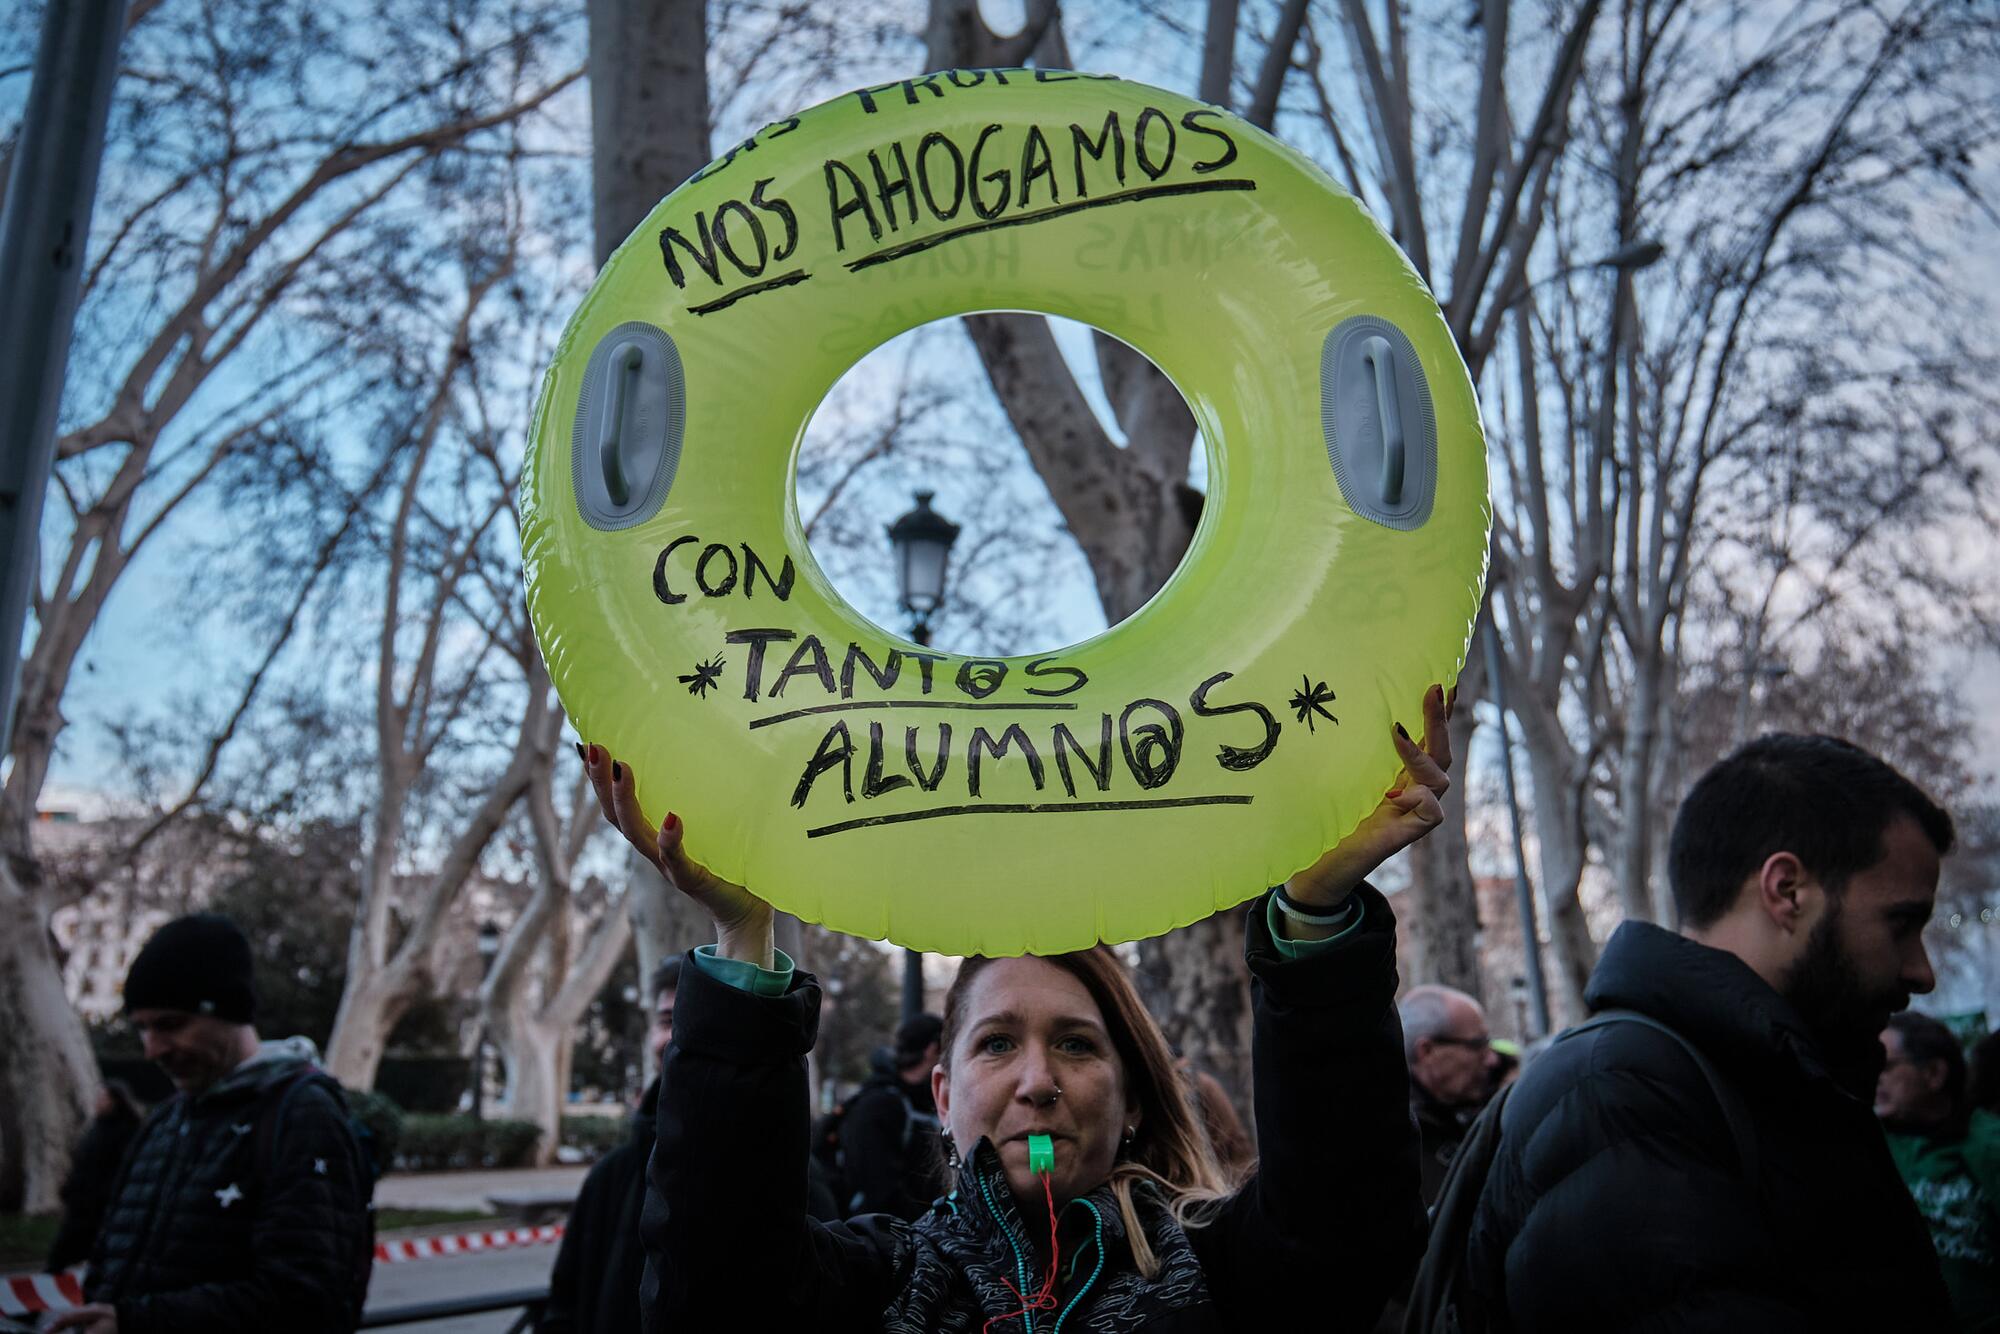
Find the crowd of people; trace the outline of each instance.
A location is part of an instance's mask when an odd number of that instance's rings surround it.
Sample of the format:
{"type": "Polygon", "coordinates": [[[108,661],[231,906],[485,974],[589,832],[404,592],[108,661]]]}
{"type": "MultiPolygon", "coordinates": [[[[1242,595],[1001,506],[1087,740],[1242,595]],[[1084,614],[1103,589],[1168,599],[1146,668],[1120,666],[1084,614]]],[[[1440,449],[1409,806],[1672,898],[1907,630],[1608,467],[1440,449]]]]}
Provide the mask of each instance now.
{"type": "MultiPolygon", "coordinates": [[[[1251,1125],[1213,1077],[1175,1056],[1114,951],[964,961],[942,1008],[899,1025],[867,1082],[832,1114],[810,1120],[805,1072],[822,997],[818,982],[773,945],[770,905],[690,860],[676,815],[655,826],[638,813],[630,769],[592,745],[585,765],[608,819],[715,921],[716,937],[650,978],[655,1066],[625,1142],[591,1168],[569,1218],[539,1328],[563,1332],[795,1327],[862,1331],[1259,1330],[1306,1319],[1327,1330],[2000,1330],[2000,1053],[1905,1007],[1936,983],[1923,941],[1954,823],[1918,785],[1870,753],[1831,737],[1774,735],[1751,743],[1700,777],[1676,815],[1667,858],[1679,929],[1628,921],[1607,942],[1585,992],[1592,1018],[1525,1050],[1495,1040],[1476,998],[1440,985],[1398,987],[1394,912],[1366,877],[1437,824],[1448,783],[1447,695],[1431,691],[1419,739],[1396,730],[1404,772],[1373,814],[1311,867],[1253,901],[1244,921],[1253,1015],[1251,1125]]],[[[113,1089],[80,1148],[53,1265],[87,1258],[86,1305],[49,1326],[94,1334],[354,1329],[370,1273],[372,1164],[336,1086],[295,1043],[259,1040],[247,943],[225,919],[197,915],[164,926],[135,959],[123,997],[129,1019],[178,1091],[144,1117],[113,1089]]]]}

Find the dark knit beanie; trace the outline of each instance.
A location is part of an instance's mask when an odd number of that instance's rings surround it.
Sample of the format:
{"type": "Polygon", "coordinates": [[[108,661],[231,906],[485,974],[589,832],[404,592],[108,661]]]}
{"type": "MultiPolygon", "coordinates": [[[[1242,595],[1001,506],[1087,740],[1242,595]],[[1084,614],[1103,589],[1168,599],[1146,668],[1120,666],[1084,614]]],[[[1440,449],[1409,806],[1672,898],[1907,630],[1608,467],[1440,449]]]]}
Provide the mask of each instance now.
{"type": "Polygon", "coordinates": [[[229,918],[215,914],[196,914],[173,920],[161,927],[138,952],[127,974],[123,994],[123,1010],[162,1009],[212,1015],[236,1023],[251,1023],[255,1004],[251,949],[245,936],[229,918]]]}

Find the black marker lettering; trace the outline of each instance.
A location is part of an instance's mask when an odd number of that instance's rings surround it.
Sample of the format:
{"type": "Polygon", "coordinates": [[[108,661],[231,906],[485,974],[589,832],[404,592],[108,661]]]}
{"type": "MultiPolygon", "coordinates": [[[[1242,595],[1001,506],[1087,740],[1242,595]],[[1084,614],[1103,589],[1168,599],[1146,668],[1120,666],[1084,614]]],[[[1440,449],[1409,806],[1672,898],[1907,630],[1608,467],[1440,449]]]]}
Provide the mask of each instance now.
{"type": "Polygon", "coordinates": [[[854,801],[851,766],[854,747],[846,722],[835,722],[823,738],[813,756],[809,761],[792,795],[791,803],[794,807],[803,808],[818,777],[836,766],[842,769],[844,798],[850,804],[854,801]]]}
{"type": "Polygon", "coordinates": [[[1147,107],[1140,114],[1134,127],[1133,142],[1134,159],[1150,179],[1156,180],[1171,167],[1175,152],[1175,133],[1172,121],[1157,108],[1147,107]],[[1164,156],[1156,167],[1147,150],[1147,126],[1156,121],[1165,131],[1167,137],[1164,156]]]}
{"type": "Polygon", "coordinates": [[[1043,689],[1032,687],[1025,688],[1025,693],[1036,696],[1054,698],[1070,694],[1086,685],[1089,679],[1082,670],[1064,666],[1046,667],[1055,661],[1051,656],[1030,661],[1024,668],[1024,675],[1040,678],[1066,675],[1074,679],[1060,689],[1043,689]]]}
{"type": "Polygon", "coordinates": [[[857,90],[854,95],[860,100],[865,115],[877,113],[878,108],[874,98],[875,94],[884,93],[899,86],[896,82],[857,90]]]}
{"type": "Polygon", "coordinates": [[[883,725],[879,722],[870,722],[869,727],[869,753],[864,775],[862,794],[865,799],[870,799],[910,785],[911,780],[901,775],[883,775],[883,725]]]}
{"type": "Polygon", "coordinates": [[[843,218],[857,212],[862,213],[873,239],[879,242],[882,236],[882,228],[869,203],[865,188],[856,173],[839,159],[826,159],[823,167],[828,192],[836,249],[845,250],[845,236],[841,225],[843,218]],[[845,202],[841,201],[841,182],[836,176],[836,170],[846,181],[852,196],[845,202]]]}
{"type": "Polygon", "coordinates": [[[786,642],[795,638],[797,633],[788,629],[746,629],[727,632],[725,642],[729,644],[746,644],[751,646],[747,661],[744,699],[754,702],[758,700],[761,683],[761,673],[766,649],[769,644],[786,642]]]}
{"type": "Polygon", "coordinates": [[[718,284],[722,281],[714,242],[704,215],[697,211],[695,218],[695,231],[700,244],[699,248],[674,227],[661,230],[659,241],[664,261],[670,277],[678,290],[686,286],[686,275],[676,258],[674,248],[676,244],[683,248],[710,280],[718,284]]]}
{"type": "Polygon", "coordinates": [[[959,690],[974,699],[983,699],[994,693],[1004,681],[1008,670],[1005,663],[995,660],[970,659],[962,663],[957,673],[955,682],[959,690]]]}
{"type": "Polygon", "coordinates": [[[1203,174],[1218,170],[1237,160],[1238,152],[1234,139],[1223,130],[1203,125],[1198,118],[1224,114],[1214,109],[1197,109],[1185,113],[1181,119],[1181,125],[1190,132],[1212,137],[1221,141],[1222,156],[1211,160],[1190,164],[1194,172],[1203,174]]]}
{"type": "MultiPolygon", "coordinates": [[[[751,192],[751,204],[760,209],[776,214],[784,225],[784,241],[773,250],[771,258],[781,263],[795,251],[799,237],[799,230],[796,215],[789,203],[782,198],[766,199],[764,191],[772,182],[769,178],[757,181],[751,192]]],[[[791,122],[795,126],[798,120],[795,116],[791,122]]]]}
{"type": "Polygon", "coordinates": [[[757,578],[760,574],[780,601],[788,600],[794,583],[796,571],[791,557],[787,554],[783,558],[779,577],[774,581],[767,566],[748,544],[744,543],[741,548],[744,560],[743,571],[743,591],[746,598],[753,597],[757,578]]]}
{"type": "Polygon", "coordinates": [[[1197,717],[1219,717],[1242,712],[1254,713],[1262,722],[1265,732],[1263,739],[1255,746],[1243,749],[1223,743],[1218,751],[1217,763],[1226,770],[1240,772],[1255,768],[1272,753],[1280,737],[1280,725],[1271,712],[1259,703],[1251,701],[1230,705],[1210,706],[1206,700],[1211,689],[1233,678],[1234,673],[1222,672],[1207,679],[1196,688],[1190,697],[1190,707],[1197,717]]]}
{"type": "Polygon", "coordinates": [[[941,132],[931,131],[921,140],[917,153],[917,167],[918,181],[926,203],[933,215],[940,220],[948,220],[955,217],[962,208],[966,190],[966,170],[964,158],[957,145],[941,132]],[[941,206],[934,191],[931,170],[931,149],[941,145],[950,157],[952,175],[950,203],[948,208],[941,206]]]}
{"type": "Polygon", "coordinates": [[[739,576],[739,569],[735,552],[723,543],[711,543],[703,550],[695,568],[695,577],[698,588],[706,597],[725,597],[735,586],[739,576]],[[718,554],[726,559],[728,568],[727,576],[719,586],[711,585],[706,572],[712,559],[718,554]]]}
{"type": "Polygon", "coordinates": [[[937,76],[932,74],[901,82],[909,106],[920,106],[920,100],[915,93],[918,88],[922,88],[939,98],[945,97],[945,90],[937,86],[937,76]]]}
{"type": "Polygon", "coordinates": [[[884,668],[879,669],[859,645],[850,643],[840,671],[840,694],[843,699],[852,699],[857,661],[874,681],[876,686],[885,691],[893,688],[900,675],[902,654],[894,650],[890,651],[884,668]]]}
{"type": "Polygon", "coordinates": [[[1050,148],[1039,126],[1030,125],[1023,146],[1019,171],[1020,179],[1018,205],[1026,208],[1031,202],[1033,184],[1039,177],[1047,180],[1050,204],[1060,203],[1050,148]]]}
{"type": "Polygon", "coordinates": [[[771,250],[761,222],[745,203],[733,199],[718,207],[712,225],[713,236],[719,248],[735,267],[748,277],[760,276],[768,265],[771,250]],[[756,263],[752,265],[743,259],[730,239],[724,227],[725,217],[731,210],[735,211],[750,228],[756,244],[756,263]]]}
{"type": "Polygon", "coordinates": [[[906,762],[919,787],[926,792],[936,791],[948,767],[952,729],[950,723],[941,723],[935,765],[927,774],[919,760],[917,746],[918,728],[913,726],[906,729],[906,762]]]}
{"type": "Polygon", "coordinates": [[[1109,714],[1102,714],[1098,762],[1093,765],[1088,752],[1084,750],[1066,724],[1058,723],[1053,726],[1053,740],[1058,770],[1068,794],[1073,798],[1077,792],[1068,761],[1069,753],[1074,752],[1100,791],[1108,791],[1110,786],[1112,755],[1112,720],[1109,714]]]}
{"type": "Polygon", "coordinates": [[[989,221],[997,217],[1005,210],[1011,196],[1012,180],[1011,173],[1004,168],[980,176],[980,155],[989,138],[1003,128],[997,124],[989,124],[981,130],[971,154],[969,168],[972,176],[971,195],[974,211],[981,218],[989,221]],[[980,180],[998,184],[1000,191],[998,200],[988,207],[982,197],[979,188],[980,180]]]}
{"type": "Polygon", "coordinates": [[[686,595],[672,592],[667,581],[667,564],[672,552],[680,546],[697,542],[697,537],[684,535],[675,539],[662,549],[656,561],[653,574],[653,586],[657,598],[666,605],[677,605],[686,601],[686,595]]]}
{"type": "Polygon", "coordinates": [[[1044,763],[1023,729],[1017,724],[1010,724],[1005,728],[996,742],[983,727],[975,727],[968,748],[968,793],[975,797],[981,795],[981,756],[982,750],[992,755],[996,760],[1004,756],[1014,743],[1018,743],[1028,764],[1034,787],[1038,790],[1044,788],[1044,763]]]}
{"type": "Polygon", "coordinates": [[[920,220],[909,166],[902,143],[898,140],[889,146],[894,158],[897,174],[892,180],[885,171],[880,155],[874,150],[869,151],[868,158],[876,184],[876,196],[891,232],[898,229],[896,198],[900,195],[904,200],[909,212],[909,220],[913,224],[920,220]]]}
{"type": "Polygon", "coordinates": [[[1184,737],[1183,723],[1177,710],[1162,700],[1141,699],[1128,704],[1121,715],[1119,725],[1121,746],[1127,766],[1142,790],[1163,787],[1171,778],[1178,764],[1184,737]],[[1133,714],[1142,707],[1155,710],[1167,718],[1167,725],[1149,721],[1135,728],[1130,725],[1133,714]],[[1135,746],[1134,734],[1139,738],[1135,746]]]}
{"type": "Polygon", "coordinates": [[[946,660],[944,655],[916,651],[902,653],[905,658],[917,662],[921,680],[921,694],[928,695],[932,692],[933,683],[932,664],[946,660]]]}
{"type": "Polygon", "coordinates": [[[1117,112],[1108,112],[1097,139],[1093,141],[1081,125],[1071,124],[1075,163],[1076,195],[1081,198],[1089,195],[1083,159],[1087,152],[1095,162],[1102,162],[1106,152],[1111,151],[1116,180],[1122,186],[1125,181],[1125,144],[1122,127],[1117,112]]]}
{"type": "Polygon", "coordinates": [[[809,674],[817,678],[828,695],[832,695],[835,690],[833,675],[827,655],[821,642],[815,635],[808,634],[800,642],[769,692],[769,698],[780,698],[793,676],[809,674]]]}

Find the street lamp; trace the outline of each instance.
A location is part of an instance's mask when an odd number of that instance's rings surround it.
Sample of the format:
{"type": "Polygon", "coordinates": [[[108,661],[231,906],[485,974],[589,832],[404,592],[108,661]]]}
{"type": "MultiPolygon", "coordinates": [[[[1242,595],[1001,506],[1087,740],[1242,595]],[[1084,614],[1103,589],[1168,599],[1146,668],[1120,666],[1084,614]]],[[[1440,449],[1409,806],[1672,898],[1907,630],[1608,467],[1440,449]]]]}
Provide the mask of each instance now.
{"type": "MultiPolygon", "coordinates": [[[[921,490],[914,493],[915,507],[898,518],[886,531],[897,560],[901,608],[912,617],[910,637],[922,647],[930,646],[930,618],[942,603],[950,549],[962,529],[931,509],[932,491],[921,490]]],[[[921,952],[905,949],[901,1015],[905,1021],[914,1018],[923,1012],[924,990],[921,952]]]]}
{"type": "MultiPolygon", "coordinates": [[[[480,1017],[474,1054],[472,1088],[472,1115],[476,1122],[483,1120],[486,1053],[488,1037],[484,998],[482,994],[480,1017]]],[[[481,963],[482,992],[484,982],[501,947],[502,933],[498,925],[490,920],[483,920],[477,929],[477,948],[481,963]]]]}
{"type": "Polygon", "coordinates": [[[897,558],[901,608],[913,617],[911,636],[921,647],[930,645],[929,619],[942,603],[949,551],[962,529],[930,508],[934,492],[925,490],[914,492],[915,508],[899,517],[886,531],[897,558]]]}

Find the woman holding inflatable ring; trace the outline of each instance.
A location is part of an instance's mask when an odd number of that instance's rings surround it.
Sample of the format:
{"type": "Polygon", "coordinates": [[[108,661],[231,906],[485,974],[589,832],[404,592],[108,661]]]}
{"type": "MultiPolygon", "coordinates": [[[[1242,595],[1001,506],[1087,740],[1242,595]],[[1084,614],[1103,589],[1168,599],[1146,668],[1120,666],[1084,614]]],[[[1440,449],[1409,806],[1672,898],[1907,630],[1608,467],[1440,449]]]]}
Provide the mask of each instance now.
{"type": "Polygon", "coordinates": [[[675,814],[655,831],[637,808],[632,771],[595,745],[584,748],[587,771],[607,818],[717,923],[717,944],[692,951],[682,975],[674,1040],[667,1052],[642,1232],[650,1261],[641,1302],[650,1331],[718,1327],[711,1320],[830,1331],[1245,1330],[1271,1328],[1309,1308],[1327,1330],[1364,1330],[1407,1282],[1422,1248],[1425,1225],[1397,1014],[1393,913],[1364,876],[1438,825],[1448,781],[1450,696],[1434,685],[1423,700],[1421,742],[1394,728],[1403,774],[1356,831],[1249,910],[1245,949],[1253,980],[1255,1088],[1261,1166],[1232,1191],[1196,1124],[1164,1040],[1116,958],[1104,947],[1056,957],[968,958],[947,997],[943,1054],[931,1077],[957,1187],[914,1224],[882,1214],[822,1225],[805,1212],[808,1113],[804,1056],[814,1042],[820,987],[773,946],[771,906],[687,858],[675,814]],[[1030,1143],[1054,1163],[1033,1171],[1030,1143]]]}

